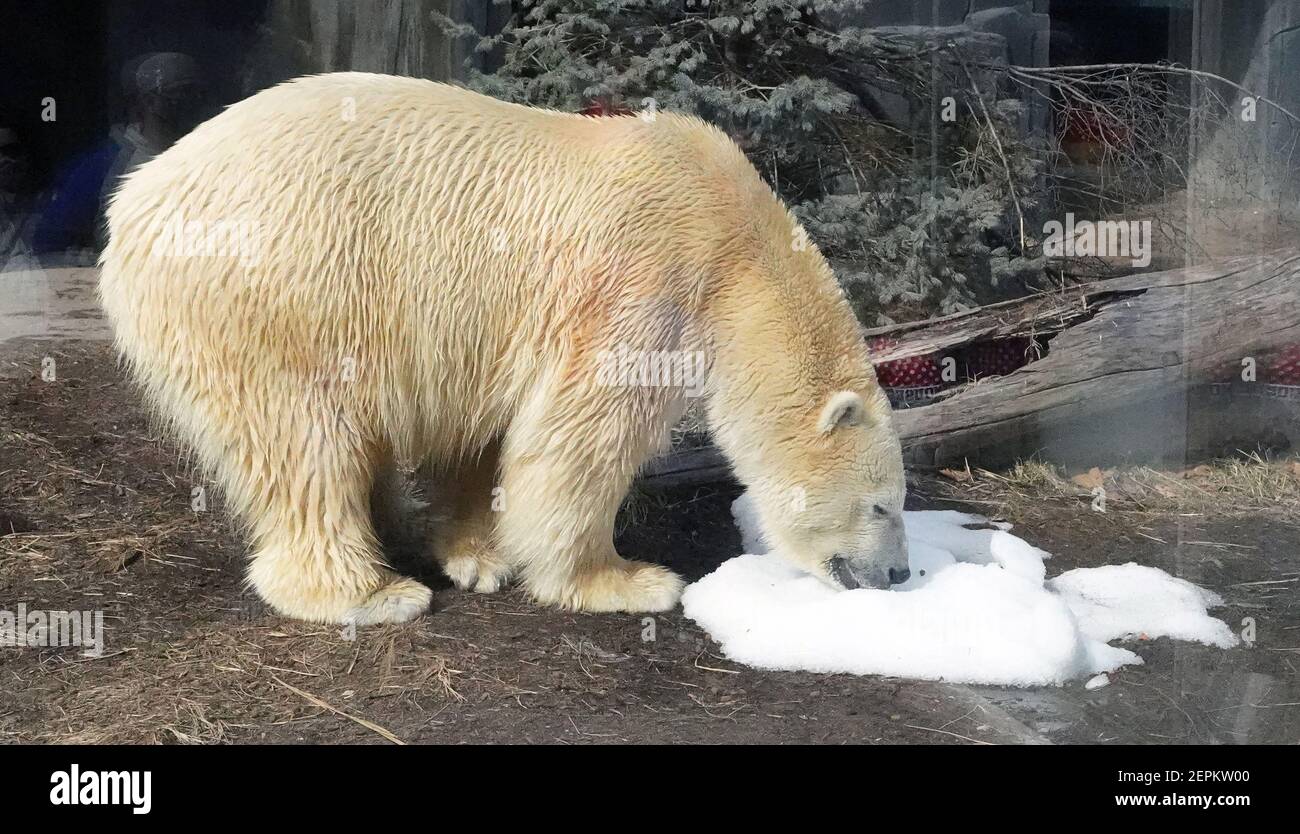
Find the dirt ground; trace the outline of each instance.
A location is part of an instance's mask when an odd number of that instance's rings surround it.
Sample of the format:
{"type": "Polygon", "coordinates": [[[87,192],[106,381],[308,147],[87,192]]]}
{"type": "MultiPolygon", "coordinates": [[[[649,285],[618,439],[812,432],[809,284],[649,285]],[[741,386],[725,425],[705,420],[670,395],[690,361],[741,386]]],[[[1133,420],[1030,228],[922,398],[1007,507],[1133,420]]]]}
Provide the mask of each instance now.
{"type": "MultiPolygon", "coordinates": [[[[1054,553],[1049,576],[1077,566],[1134,561],[1163,568],[1222,593],[1227,605],[1216,613],[1238,630],[1247,617],[1255,619],[1254,645],[1226,651],[1159,639],[1135,644],[1146,665],[1122,669],[1107,687],[1087,692],[1082,685],[1023,690],[882,678],[755,671],[731,663],[680,611],[656,616],[567,614],[533,607],[516,589],[487,597],[458,591],[409,553],[399,566],[435,586],[434,613],[408,625],[364,628],[355,634],[275,617],[241,585],[244,549],[211,491],[204,512],[191,510],[192,475],[185,459],[157,436],[103,341],[36,342],[15,338],[0,349],[0,609],[103,610],[108,633],[102,657],[85,657],[81,649],[0,648],[0,740],[30,742],[285,742],[590,743],[757,742],[761,743],[1292,742],[1300,741],[1300,526],[1287,511],[1226,498],[1165,507],[1116,498],[1106,515],[1090,511],[1087,497],[1014,488],[991,477],[963,482],[918,476],[908,506],[963,508],[1007,518],[1029,542],[1054,553]],[[54,382],[39,375],[46,356],[57,363],[54,382]]],[[[729,512],[734,486],[658,492],[636,491],[622,517],[618,544],[625,555],[665,563],[693,580],[740,550],[729,512]]]]}

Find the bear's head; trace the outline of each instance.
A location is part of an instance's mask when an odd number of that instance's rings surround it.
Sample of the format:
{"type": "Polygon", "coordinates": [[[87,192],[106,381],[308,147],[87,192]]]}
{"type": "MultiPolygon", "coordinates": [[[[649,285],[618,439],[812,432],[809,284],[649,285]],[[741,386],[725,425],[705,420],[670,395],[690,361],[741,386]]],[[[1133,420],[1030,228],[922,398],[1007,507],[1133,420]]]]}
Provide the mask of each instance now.
{"type": "MultiPolygon", "coordinates": [[[[778,444],[787,462],[750,483],[749,493],[755,502],[766,541],[773,549],[816,577],[845,588],[886,588],[909,577],[907,542],[902,517],[905,483],[901,449],[883,393],[873,385],[864,394],[853,390],[836,391],[803,415],[803,437],[790,435],[778,444]]],[[[778,450],[768,447],[769,456],[778,450]]]]}
{"type": "Polygon", "coordinates": [[[766,544],[801,568],[835,586],[847,588],[886,588],[909,578],[908,555],[902,512],[906,489],[901,447],[890,405],[874,371],[862,326],[829,264],[798,221],[752,170],[743,213],[717,220],[722,251],[708,299],[705,348],[711,355],[706,393],[711,434],[754,503],[766,544]]]}

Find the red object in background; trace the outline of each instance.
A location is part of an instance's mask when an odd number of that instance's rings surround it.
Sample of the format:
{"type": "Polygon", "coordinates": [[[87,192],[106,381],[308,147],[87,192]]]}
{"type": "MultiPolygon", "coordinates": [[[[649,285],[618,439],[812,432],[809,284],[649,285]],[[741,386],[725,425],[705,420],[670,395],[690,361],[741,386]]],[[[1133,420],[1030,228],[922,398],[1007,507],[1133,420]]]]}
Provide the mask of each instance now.
{"type": "MultiPolygon", "coordinates": [[[[1029,337],[1011,337],[980,342],[948,354],[954,360],[958,378],[945,381],[942,377],[943,352],[936,352],[920,356],[874,363],[878,381],[883,388],[900,390],[939,387],[995,376],[1006,376],[1024,366],[1036,357],[1031,349],[1033,344],[1029,337]]],[[[880,335],[868,341],[871,352],[878,354],[896,347],[899,341],[880,335]]]]}
{"type": "Polygon", "coordinates": [[[1288,346],[1268,357],[1265,361],[1265,366],[1262,381],[1270,384],[1281,385],[1300,385],[1300,344],[1288,346]]]}
{"type": "Polygon", "coordinates": [[[1081,107],[1071,107],[1066,111],[1064,120],[1063,141],[1093,144],[1102,143],[1113,146],[1121,144],[1128,139],[1129,133],[1126,126],[1105,113],[1096,109],[1081,107]]]}
{"type": "Polygon", "coordinates": [[[969,376],[976,379],[992,376],[1006,376],[1030,362],[1030,339],[1026,337],[1012,337],[977,343],[970,348],[967,355],[967,365],[969,376]]]}
{"type": "MultiPolygon", "coordinates": [[[[941,381],[938,353],[921,356],[876,363],[875,368],[879,384],[885,388],[920,388],[940,385],[941,381]]],[[[897,345],[897,341],[886,337],[875,337],[869,342],[869,347],[872,352],[884,351],[897,345]]]]}
{"type": "Polygon", "coordinates": [[[624,106],[614,104],[610,99],[602,97],[593,100],[578,112],[582,115],[596,117],[633,115],[635,111],[624,106]]]}
{"type": "Polygon", "coordinates": [[[1228,359],[1214,366],[1207,371],[1207,378],[1212,383],[1232,383],[1241,381],[1242,367],[1238,359],[1228,359]]]}
{"type": "Polygon", "coordinates": [[[1130,139],[1127,127],[1094,108],[1070,107],[1064,114],[1061,136],[1061,147],[1072,161],[1078,163],[1099,164],[1105,159],[1107,149],[1124,145],[1130,139]]]}
{"type": "MultiPolygon", "coordinates": [[[[1293,386],[1300,386],[1300,343],[1283,347],[1278,350],[1259,356],[1255,368],[1256,376],[1254,381],[1266,384],[1293,386]]],[[[1211,383],[1250,383],[1242,377],[1246,366],[1240,358],[1224,359],[1206,372],[1211,383]]]]}

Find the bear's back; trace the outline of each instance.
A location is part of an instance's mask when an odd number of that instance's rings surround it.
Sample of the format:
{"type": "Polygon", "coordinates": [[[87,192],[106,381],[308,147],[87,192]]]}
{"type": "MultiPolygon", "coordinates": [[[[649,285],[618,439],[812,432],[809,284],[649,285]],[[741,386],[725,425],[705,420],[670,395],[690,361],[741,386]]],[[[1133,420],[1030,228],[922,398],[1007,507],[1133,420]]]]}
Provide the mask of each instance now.
{"type": "Polygon", "coordinates": [[[431,256],[451,245],[462,251],[479,243],[502,248],[491,236],[507,236],[506,248],[532,248],[540,232],[607,246],[609,236],[642,227],[641,235],[659,235],[662,228],[680,225],[682,212],[691,212],[697,236],[713,237],[705,227],[734,225],[771,195],[741,151],[719,130],[695,118],[673,114],[595,118],[508,103],[452,86],[423,80],[362,73],[336,73],[298,79],[261,92],[229,107],[129,176],[112,201],[108,215],[111,239],[135,238],[136,249],[161,214],[228,219],[236,215],[258,225],[267,243],[301,239],[305,228],[328,233],[338,255],[380,247],[392,252],[418,243],[431,256]]]}

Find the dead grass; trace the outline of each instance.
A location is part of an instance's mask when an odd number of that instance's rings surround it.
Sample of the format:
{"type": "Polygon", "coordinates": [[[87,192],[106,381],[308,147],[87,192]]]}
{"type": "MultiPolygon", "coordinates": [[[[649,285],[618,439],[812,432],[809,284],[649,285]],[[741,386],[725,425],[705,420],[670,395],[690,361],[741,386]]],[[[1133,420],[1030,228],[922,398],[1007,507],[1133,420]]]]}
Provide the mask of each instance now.
{"type": "Polygon", "coordinates": [[[1300,458],[1266,459],[1255,453],[1236,458],[1216,460],[1178,471],[1165,471],[1149,467],[1130,467],[1070,472],[1038,460],[1022,461],[1002,474],[981,469],[943,470],[934,488],[950,497],[1007,509],[1045,499],[1090,504],[1104,494],[1106,512],[1189,513],[1211,517],[1264,516],[1300,521],[1300,458]]]}
{"type": "MultiPolygon", "coordinates": [[[[76,550],[101,573],[114,573],[142,559],[170,565],[184,558],[173,552],[182,541],[188,547],[214,543],[219,539],[213,514],[177,513],[178,497],[173,490],[141,490],[104,479],[65,463],[64,453],[30,432],[4,431],[0,438],[0,454],[14,464],[0,472],[0,478],[5,481],[0,506],[0,564],[9,559],[20,558],[29,562],[39,562],[48,552],[76,550]],[[86,509],[70,515],[58,530],[30,530],[34,520],[48,514],[48,507],[71,503],[84,488],[107,488],[116,497],[130,496],[129,508],[117,513],[86,509]]],[[[12,418],[0,411],[0,425],[12,418]]]]}
{"type": "Polygon", "coordinates": [[[324,719],[337,733],[352,723],[357,740],[404,742],[392,731],[364,716],[378,704],[398,700],[418,715],[466,699],[453,681],[463,674],[435,649],[431,637],[394,628],[386,634],[370,634],[364,644],[339,640],[333,630],[307,624],[232,625],[229,621],[195,625],[173,645],[155,643],[134,648],[130,665],[93,659],[73,659],[72,655],[49,653],[36,668],[12,670],[19,684],[41,692],[47,719],[28,725],[22,739],[40,743],[157,743],[212,744],[248,737],[248,732],[324,719]]]}

